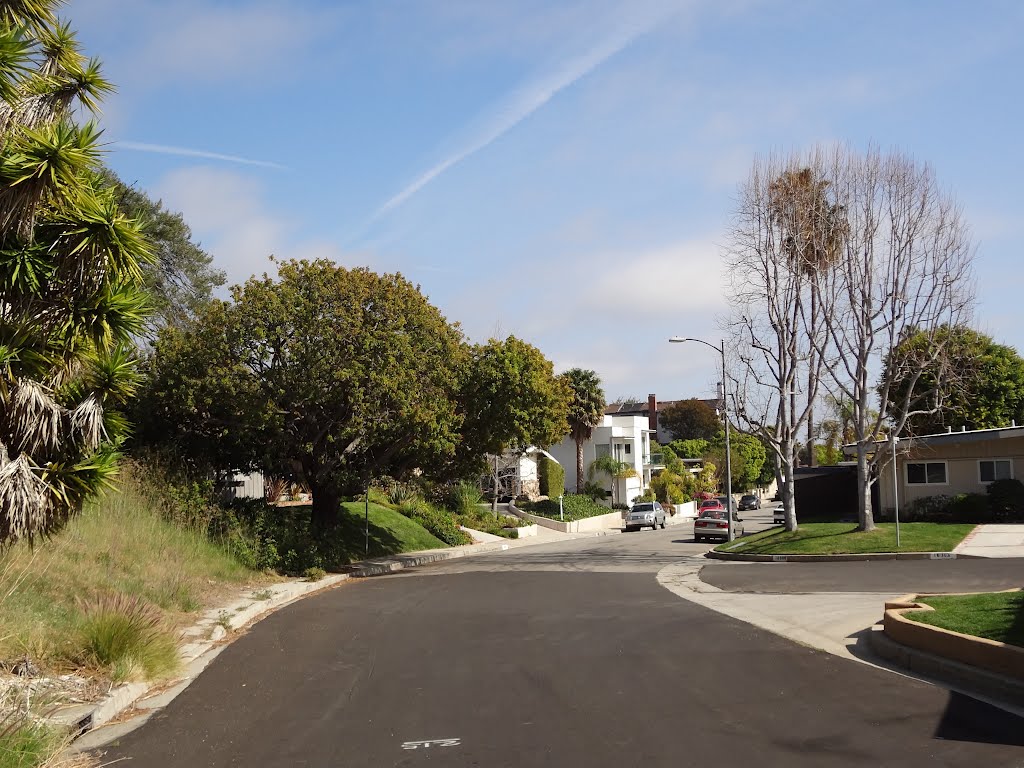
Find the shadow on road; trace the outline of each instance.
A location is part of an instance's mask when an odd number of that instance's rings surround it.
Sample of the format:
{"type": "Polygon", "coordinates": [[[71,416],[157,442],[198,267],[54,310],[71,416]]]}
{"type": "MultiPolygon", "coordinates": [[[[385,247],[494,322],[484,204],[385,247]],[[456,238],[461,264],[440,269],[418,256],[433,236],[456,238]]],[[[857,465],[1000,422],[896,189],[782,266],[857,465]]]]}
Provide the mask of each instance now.
{"type": "Polygon", "coordinates": [[[935,737],[946,740],[964,741],[1017,746],[1024,746],[1024,719],[1013,714],[959,692],[951,691],[945,711],[935,732],[935,737]]]}

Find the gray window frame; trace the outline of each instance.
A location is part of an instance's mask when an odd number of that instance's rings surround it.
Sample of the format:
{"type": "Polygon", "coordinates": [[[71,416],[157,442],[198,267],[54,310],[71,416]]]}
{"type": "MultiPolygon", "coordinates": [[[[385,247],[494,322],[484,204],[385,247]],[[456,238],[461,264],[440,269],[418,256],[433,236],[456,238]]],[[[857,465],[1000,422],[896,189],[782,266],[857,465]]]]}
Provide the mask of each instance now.
{"type": "Polygon", "coordinates": [[[904,465],[904,477],[905,485],[910,486],[949,486],[949,480],[948,461],[944,460],[938,460],[926,461],[923,460],[919,461],[907,461],[904,465]],[[944,471],[944,482],[928,482],[928,464],[939,464],[943,465],[944,471]],[[925,468],[925,482],[912,482],[910,479],[909,467],[913,465],[923,465],[925,468]]]}

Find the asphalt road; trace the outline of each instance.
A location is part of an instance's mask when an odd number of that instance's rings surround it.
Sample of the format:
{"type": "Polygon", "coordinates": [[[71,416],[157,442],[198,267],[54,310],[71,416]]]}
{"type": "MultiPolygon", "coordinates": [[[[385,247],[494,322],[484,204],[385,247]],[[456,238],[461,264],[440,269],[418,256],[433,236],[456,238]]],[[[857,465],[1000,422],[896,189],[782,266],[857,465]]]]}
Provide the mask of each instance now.
{"type": "Polygon", "coordinates": [[[1024,766],[1024,721],[1000,710],[920,682],[804,647],[681,599],[659,586],[653,576],[666,564],[705,551],[677,528],[519,549],[427,567],[399,575],[359,581],[300,602],[265,619],[233,644],[167,709],[108,749],[104,760],[128,759],[147,768],[246,766],[459,766],[787,766],[1024,766]]]}

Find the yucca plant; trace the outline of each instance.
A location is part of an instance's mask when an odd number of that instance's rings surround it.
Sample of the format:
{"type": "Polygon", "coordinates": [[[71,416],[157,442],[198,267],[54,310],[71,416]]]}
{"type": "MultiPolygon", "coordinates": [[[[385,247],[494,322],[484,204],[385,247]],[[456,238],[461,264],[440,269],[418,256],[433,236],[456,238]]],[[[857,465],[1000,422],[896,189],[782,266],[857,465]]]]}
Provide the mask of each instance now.
{"type": "Polygon", "coordinates": [[[57,1],[14,0],[0,3],[0,547],[57,532],[85,501],[110,482],[117,469],[117,449],[128,425],[120,412],[136,386],[135,360],[129,351],[146,318],[140,265],[152,259],[139,223],[121,214],[113,191],[100,174],[100,132],[94,124],[76,125],[72,116],[78,107],[94,112],[102,95],[111,90],[95,60],[85,60],[69,26],[56,21],[57,1]]]}
{"type": "Polygon", "coordinates": [[[420,497],[415,487],[407,483],[395,482],[389,486],[387,498],[389,504],[396,507],[400,506],[407,503],[417,501],[420,497]]]}

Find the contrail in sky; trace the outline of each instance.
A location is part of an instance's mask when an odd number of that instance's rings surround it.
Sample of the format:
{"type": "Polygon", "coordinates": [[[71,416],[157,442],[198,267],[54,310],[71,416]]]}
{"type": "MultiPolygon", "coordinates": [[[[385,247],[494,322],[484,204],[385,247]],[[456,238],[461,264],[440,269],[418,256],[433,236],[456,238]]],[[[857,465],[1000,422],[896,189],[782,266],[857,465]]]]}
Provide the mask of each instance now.
{"type": "Polygon", "coordinates": [[[475,138],[419,176],[381,206],[370,219],[371,223],[403,203],[413,195],[447,170],[492,143],[539,109],[560,92],[574,84],[676,11],[678,7],[671,4],[656,13],[622,24],[615,33],[582,55],[569,59],[553,72],[514,91],[504,103],[497,113],[475,138]]]}
{"type": "Polygon", "coordinates": [[[286,167],[277,163],[194,149],[164,145],[125,141],[115,142],[115,146],[121,149],[172,155],[218,160],[228,162],[285,170],[286,167]]]}

